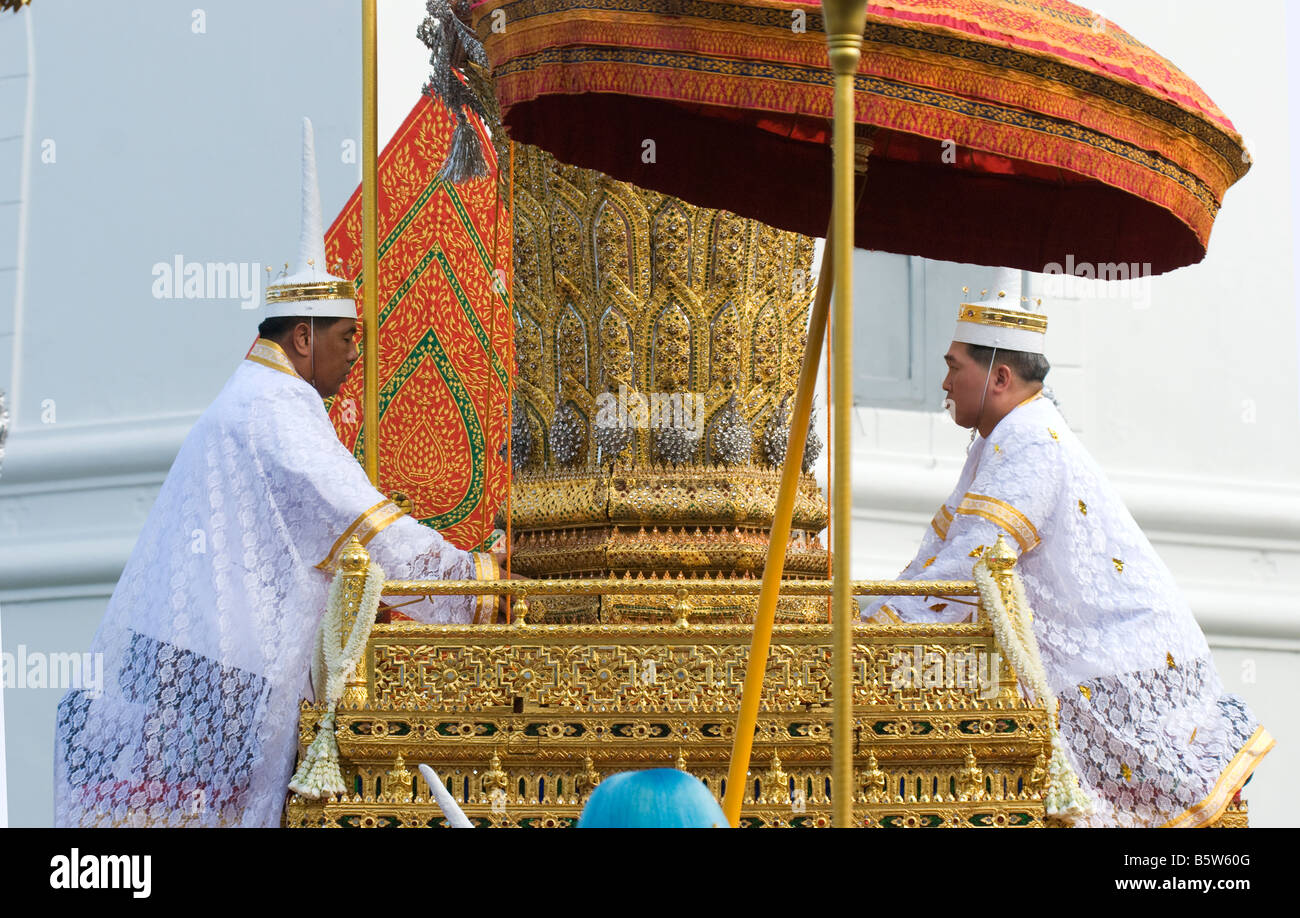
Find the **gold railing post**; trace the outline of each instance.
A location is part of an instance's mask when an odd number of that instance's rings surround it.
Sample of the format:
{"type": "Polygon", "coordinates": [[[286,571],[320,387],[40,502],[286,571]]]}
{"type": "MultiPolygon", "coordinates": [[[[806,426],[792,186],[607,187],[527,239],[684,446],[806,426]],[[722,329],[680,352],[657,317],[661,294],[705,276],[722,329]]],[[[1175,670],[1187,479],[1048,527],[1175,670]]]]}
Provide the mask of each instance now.
{"type": "MultiPolygon", "coordinates": [[[[356,537],[352,536],[345,545],[340,557],[340,564],[343,580],[341,587],[343,604],[342,624],[339,636],[340,648],[346,645],[356,620],[370,562],[368,553],[356,537]]],[[[364,652],[352,672],[347,675],[340,705],[344,707],[364,707],[368,701],[368,687],[365,673],[366,657],[364,652]]]]}
{"type": "MultiPolygon", "coordinates": [[[[999,534],[996,543],[984,553],[983,559],[996,586],[1016,639],[1034,661],[1040,663],[1037,640],[1032,627],[1032,610],[1023,605],[1018,599],[1017,583],[1019,575],[1015,568],[1017,556],[1007,543],[1003,535],[999,534]]],[[[1018,683],[1025,677],[1025,673],[1016,673],[1007,660],[1003,660],[1004,666],[1012,691],[1018,695],[1018,683]]],[[[988,620],[981,601],[981,616],[984,621],[988,620]]]]}
{"type": "Polygon", "coordinates": [[[1013,571],[1016,560],[1016,556],[1006,542],[1003,535],[999,534],[995,543],[984,555],[991,576],[998,587],[1004,604],[1011,611],[1014,605],[1013,571]]]}
{"type": "Polygon", "coordinates": [[[518,625],[523,625],[527,624],[526,618],[529,611],[525,592],[521,589],[516,593],[514,602],[511,608],[511,624],[518,625]]]}
{"type": "Polygon", "coordinates": [[[852,257],[854,245],[854,191],[855,139],[854,78],[858,69],[866,11],[866,0],[822,0],[830,63],[834,76],[833,161],[833,215],[835,258],[834,301],[831,324],[832,348],[832,489],[833,499],[831,545],[833,560],[832,628],[833,632],[832,667],[832,815],[835,828],[853,825],[852,722],[852,597],[850,593],[852,498],[850,474],[852,425],[852,257]]]}

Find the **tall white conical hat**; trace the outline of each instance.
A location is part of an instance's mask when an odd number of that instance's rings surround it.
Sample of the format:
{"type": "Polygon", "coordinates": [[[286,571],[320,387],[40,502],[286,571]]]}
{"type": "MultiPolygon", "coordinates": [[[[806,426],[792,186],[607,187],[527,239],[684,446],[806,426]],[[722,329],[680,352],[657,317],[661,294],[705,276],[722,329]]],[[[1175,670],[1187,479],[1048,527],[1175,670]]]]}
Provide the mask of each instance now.
{"type": "Polygon", "coordinates": [[[435,771],[429,765],[421,764],[418,767],[436,802],[448,820],[452,828],[473,828],[472,824],[442,782],[435,771]]]}
{"type": "Polygon", "coordinates": [[[960,304],[953,340],[979,346],[1039,354],[1044,353],[1047,319],[1045,315],[1029,311],[1025,300],[1021,295],[1021,272],[1013,269],[1000,268],[993,288],[978,302],[960,304]]]}
{"type": "Polygon", "coordinates": [[[314,136],[311,121],[303,117],[302,201],[301,232],[296,270],[267,288],[265,318],[302,316],[307,317],[356,318],[355,288],[352,282],[331,275],[326,269],[322,214],[314,151],[314,136]]]}

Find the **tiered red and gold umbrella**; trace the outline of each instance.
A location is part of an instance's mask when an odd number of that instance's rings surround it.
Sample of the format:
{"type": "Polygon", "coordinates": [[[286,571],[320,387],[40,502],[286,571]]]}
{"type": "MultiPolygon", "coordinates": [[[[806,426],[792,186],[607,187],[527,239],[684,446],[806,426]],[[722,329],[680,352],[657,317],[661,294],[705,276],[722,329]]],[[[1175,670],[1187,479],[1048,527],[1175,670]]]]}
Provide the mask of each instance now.
{"type": "Polygon", "coordinates": [[[828,0],[820,3],[767,0],[479,0],[471,13],[489,59],[504,123],[513,139],[538,145],[566,161],[678,197],[812,235],[830,226],[822,276],[833,265],[834,283],[819,283],[798,390],[728,782],[726,816],[737,823],[830,292],[834,288],[832,372],[834,774],[832,799],[836,826],[852,824],[849,566],[852,301],[850,267],[853,247],[1042,271],[1050,264],[1138,262],[1158,274],[1202,259],[1224,193],[1250,166],[1241,138],[1211,100],[1177,68],[1106,19],[1063,0],[828,0]]]}
{"type": "MultiPolygon", "coordinates": [[[[1241,137],[1209,97],[1176,67],[1108,20],[1064,0],[885,0],[868,4],[860,58],[853,80],[853,114],[859,146],[870,139],[869,179],[855,212],[855,244],[863,248],[1040,271],[1050,262],[1150,262],[1154,274],[1201,260],[1225,190],[1250,168],[1241,137]]],[[[826,231],[830,205],[832,87],[821,3],[773,0],[483,0],[472,12],[490,59],[503,117],[512,139],[544,147],[560,159],[692,201],[814,236],[826,231]]]]}

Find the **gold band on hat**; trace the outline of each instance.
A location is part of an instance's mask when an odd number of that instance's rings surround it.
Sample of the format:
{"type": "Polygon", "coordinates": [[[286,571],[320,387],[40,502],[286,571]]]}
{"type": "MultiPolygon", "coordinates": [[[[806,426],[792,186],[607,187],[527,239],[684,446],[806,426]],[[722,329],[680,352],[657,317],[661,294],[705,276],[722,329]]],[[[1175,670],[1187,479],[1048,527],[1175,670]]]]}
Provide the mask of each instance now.
{"type": "Polygon", "coordinates": [[[1014,310],[1009,310],[976,304],[961,304],[958,320],[981,325],[1021,329],[1045,334],[1047,327],[1047,319],[1045,315],[1014,310]]]}
{"type": "Polygon", "coordinates": [[[267,303],[337,299],[355,300],[355,286],[352,282],[343,280],[296,283],[268,286],[266,293],[267,303]]]}

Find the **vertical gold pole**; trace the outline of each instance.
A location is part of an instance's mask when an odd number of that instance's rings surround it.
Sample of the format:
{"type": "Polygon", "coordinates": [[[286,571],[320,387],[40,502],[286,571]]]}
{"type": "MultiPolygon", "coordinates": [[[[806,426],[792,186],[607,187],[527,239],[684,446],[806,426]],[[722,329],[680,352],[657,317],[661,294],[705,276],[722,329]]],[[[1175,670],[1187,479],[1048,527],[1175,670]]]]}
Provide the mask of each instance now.
{"type": "Polygon", "coordinates": [[[751,757],[753,738],[761,696],[785,555],[789,542],[792,515],[801,469],[829,305],[833,258],[831,242],[829,237],[824,252],[811,313],[804,355],[795,397],[787,448],[769,541],[741,703],[733,744],[723,808],[729,823],[738,828],[751,757]]]}
{"type": "Polygon", "coordinates": [[[854,140],[855,136],[854,77],[858,68],[867,0],[823,0],[830,62],[834,77],[833,170],[833,239],[827,243],[835,246],[834,301],[832,315],[832,366],[833,448],[831,460],[833,499],[831,545],[833,553],[832,648],[832,822],[835,827],[853,826],[852,711],[852,632],[850,582],[852,502],[851,477],[852,367],[852,287],[851,262],[854,244],[854,140]]]}
{"type": "Polygon", "coordinates": [[[377,244],[377,23],[376,0],[362,0],[362,57],[363,63],[362,86],[362,239],[364,288],[363,311],[363,386],[364,438],[363,445],[365,470],[372,484],[378,487],[379,416],[378,383],[378,308],[379,286],[377,244]]]}

